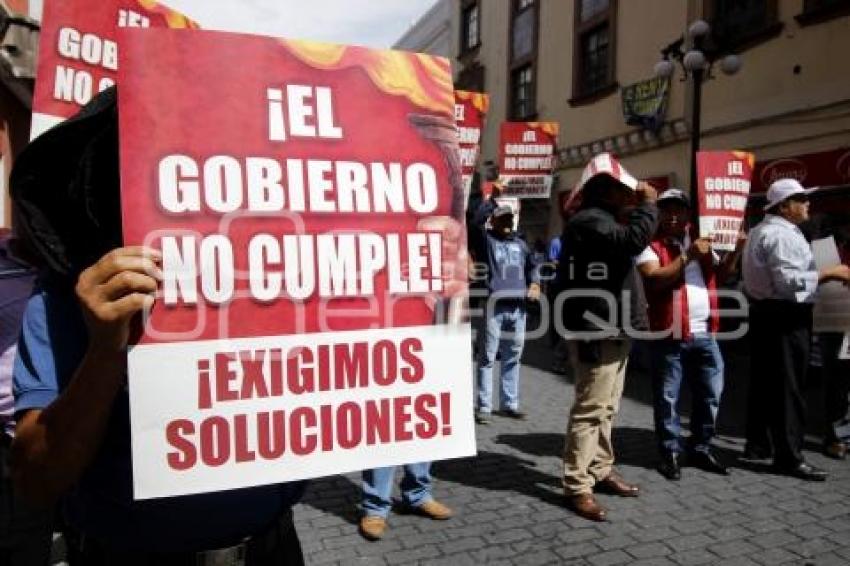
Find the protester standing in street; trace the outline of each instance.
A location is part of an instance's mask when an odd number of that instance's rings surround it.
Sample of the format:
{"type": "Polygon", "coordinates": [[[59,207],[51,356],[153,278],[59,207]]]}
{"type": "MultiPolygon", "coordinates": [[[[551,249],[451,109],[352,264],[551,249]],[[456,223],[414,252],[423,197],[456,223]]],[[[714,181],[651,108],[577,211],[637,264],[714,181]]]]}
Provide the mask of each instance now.
{"type": "Polygon", "coordinates": [[[138,315],[152,304],[161,277],[159,252],[144,247],[121,247],[121,219],[119,195],[118,113],[115,87],[99,95],[75,117],[40,136],[26,148],[17,161],[10,181],[23,235],[47,268],[26,308],[14,371],[17,424],[13,449],[15,482],[23,494],[46,505],[60,500],[69,530],[66,540],[71,566],[146,566],[238,563],[251,566],[304,564],[291,510],[303,494],[303,481],[187,496],[138,501],[133,498],[126,349],[131,335],[140,330],[138,315]]]}
{"type": "Polygon", "coordinates": [[[597,169],[595,159],[584,173],[588,178],[583,187],[581,208],[567,223],[563,233],[557,285],[561,292],[576,295],[562,303],[565,328],[570,334],[570,355],[575,374],[575,397],[568,422],[563,460],[564,472],[563,483],[569,507],[582,517],[596,521],[606,521],[607,512],[593,496],[594,489],[629,497],[638,496],[639,488],[624,481],[615,470],[612,437],[613,421],[619,406],[630,348],[630,341],[624,330],[630,326],[632,305],[639,279],[634,267],[634,258],[645,249],[657,227],[656,190],[646,183],[639,183],[617,165],[611,168],[620,174],[591,173],[597,169]],[[618,221],[634,197],[639,201],[622,224],[618,221]]]}
{"type": "MultiPolygon", "coordinates": [[[[394,477],[397,467],[391,466],[370,470],[364,470],[363,475],[363,491],[361,504],[363,515],[359,524],[360,533],[365,538],[373,541],[383,538],[387,525],[387,518],[392,506],[391,497],[394,477]]],[[[403,509],[410,512],[435,520],[447,520],[453,516],[452,510],[432,497],[432,478],[430,472],[431,462],[403,465],[403,477],[400,485],[403,509]]]]}
{"type": "Polygon", "coordinates": [[[652,370],[655,432],[660,455],[659,472],[670,480],[680,479],[681,455],[685,448],[682,437],[678,407],[683,380],[688,380],[692,394],[692,408],[690,418],[691,435],[687,447],[689,463],[706,471],[726,475],[729,470],[710,449],[724,384],[724,360],[714,335],[719,329],[717,286],[728,277],[736,265],[746,240],[742,237],[733,253],[728,254],[721,263],[707,238],[692,239],[689,233],[690,199],[683,191],[673,188],[662,193],[658,199],[659,229],[653,240],[636,261],[644,280],[649,309],[650,330],[665,335],[648,341],[652,359],[652,370]]]}
{"type": "Polygon", "coordinates": [[[525,339],[526,309],[526,299],[537,300],[540,294],[539,268],[534,263],[528,245],[515,233],[513,210],[508,206],[500,205],[494,200],[501,195],[502,189],[498,183],[494,183],[491,196],[479,206],[474,218],[474,225],[485,234],[482,239],[484,247],[480,255],[486,262],[488,299],[484,305],[484,313],[480,331],[480,343],[478,353],[476,423],[489,424],[492,412],[493,367],[498,352],[501,366],[500,407],[503,415],[520,420],[525,417],[519,408],[520,374],[520,361],[525,339]],[[489,219],[491,228],[485,228],[489,219]]]}
{"type": "Polygon", "coordinates": [[[808,192],[795,179],[780,179],[772,184],[767,193],[766,218],[750,233],[743,259],[744,288],[750,299],[750,333],[752,346],[746,457],[772,457],[776,472],[812,481],[824,481],[827,473],[805,462],[802,452],[805,418],[805,402],[803,397],[811,338],[813,302],[819,284],[828,281],[850,282],[850,267],[843,265],[821,270],[816,268],[812,252],[798,225],[809,218],[808,192]]]}

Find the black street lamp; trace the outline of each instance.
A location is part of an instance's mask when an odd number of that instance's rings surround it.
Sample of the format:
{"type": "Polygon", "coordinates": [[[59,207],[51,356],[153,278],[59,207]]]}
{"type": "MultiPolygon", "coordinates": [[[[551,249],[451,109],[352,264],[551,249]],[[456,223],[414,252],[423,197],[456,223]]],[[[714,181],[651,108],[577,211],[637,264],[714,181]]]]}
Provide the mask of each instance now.
{"type": "Polygon", "coordinates": [[[711,36],[711,26],[703,20],[697,20],[689,26],[686,38],[680,38],[661,50],[662,58],[655,66],[654,70],[656,77],[671,78],[675,72],[676,63],[679,63],[684,75],[682,81],[687,81],[689,77],[693,82],[691,112],[691,141],[690,190],[692,197],[694,216],[698,214],[697,174],[696,155],[700,148],[702,88],[705,81],[714,78],[712,71],[715,62],[719,61],[720,70],[727,75],[734,75],[741,69],[741,58],[734,54],[725,54],[717,47],[711,36]],[[690,41],[689,49],[684,51],[686,39],[690,41]]]}

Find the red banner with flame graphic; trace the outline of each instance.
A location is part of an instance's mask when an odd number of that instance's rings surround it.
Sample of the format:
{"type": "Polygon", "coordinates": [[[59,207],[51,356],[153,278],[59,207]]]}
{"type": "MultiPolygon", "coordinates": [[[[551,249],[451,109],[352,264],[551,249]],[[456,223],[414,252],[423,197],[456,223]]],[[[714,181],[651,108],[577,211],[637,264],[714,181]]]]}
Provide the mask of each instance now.
{"type": "Polygon", "coordinates": [[[139,499],[255,485],[474,453],[469,326],[455,318],[466,292],[464,205],[450,65],[446,59],[425,55],[223,33],[154,29],[123,31],[119,95],[123,224],[126,244],[146,244],[162,250],[163,282],[140,341],[128,354],[135,493],[139,499]]]}
{"type": "Polygon", "coordinates": [[[119,61],[119,49],[116,38],[119,27],[163,27],[183,29],[195,29],[199,26],[187,17],[153,0],[62,0],[44,2],[39,43],[39,55],[33,101],[33,122],[30,137],[34,138],[57,123],[72,116],[99,92],[114,84],[117,77],[119,61]]]}

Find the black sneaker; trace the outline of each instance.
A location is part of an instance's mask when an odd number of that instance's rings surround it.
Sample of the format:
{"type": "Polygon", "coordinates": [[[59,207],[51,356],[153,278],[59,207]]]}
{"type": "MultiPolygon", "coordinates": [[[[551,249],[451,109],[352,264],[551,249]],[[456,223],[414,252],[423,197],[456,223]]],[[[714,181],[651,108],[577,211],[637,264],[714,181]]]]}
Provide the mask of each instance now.
{"type": "Polygon", "coordinates": [[[669,452],[661,455],[661,459],[656,469],[667,479],[673,481],[677,481],[681,479],[681,466],[679,460],[679,456],[677,453],[669,452]]]}
{"type": "Polygon", "coordinates": [[[729,470],[711,451],[693,450],[688,453],[688,461],[690,465],[711,473],[722,475],[729,475],[729,470]]]}
{"type": "Polygon", "coordinates": [[[487,425],[491,423],[491,414],[488,412],[475,412],[475,422],[480,425],[487,425]]]}
{"type": "Polygon", "coordinates": [[[525,413],[518,411],[520,410],[512,409],[508,408],[503,410],[501,414],[506,417],[518,420],[524,420],[526,417],[525,413]]]}
{"type": "Polygon", "coordinates": [[[804,462],[798,464],[788,466],[774,465],[775,471],[780,474],[800,479],[806,481],[814,481],[821,482],[826,480],[828,476],[827,472],[804,462]]]}
{"type": "Polygon", "coordinates": [[[745,447],[745,449],[741,457],[744,460],[751,461],[770,460],[772,457],[772,450],[767,447],[752,445],[748,443],[745,447]]]}

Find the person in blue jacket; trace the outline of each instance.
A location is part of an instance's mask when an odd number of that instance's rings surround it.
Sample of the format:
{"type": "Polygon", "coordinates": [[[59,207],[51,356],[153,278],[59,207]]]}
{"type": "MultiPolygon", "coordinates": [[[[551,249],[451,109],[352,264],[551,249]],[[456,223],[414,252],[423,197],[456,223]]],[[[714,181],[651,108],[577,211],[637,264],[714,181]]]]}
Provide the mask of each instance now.
{"type": "Polygon", "coordinates": [[[482,247],[478,255],[482,263],[486,263],[486,284],[488,299],[484,306],[484,316],[479,335],[480,340],[478,353],[476,422],[488,425],[493,409],[492,402],[493,368],[498,352],[501,366],[500,407],[503,415],[521,420],[525,415],[519,410],[520,361],[525,339],[526,314],[526,299],[537,300],[540,294],[539,273],[527,244],[514,230],[514,215],[511,207],[498,204],[496,200],[502,193],[501,185],[494,183],[492,196],[481,203],[474,217],[474,225],[483,232],[482,247]]]}

